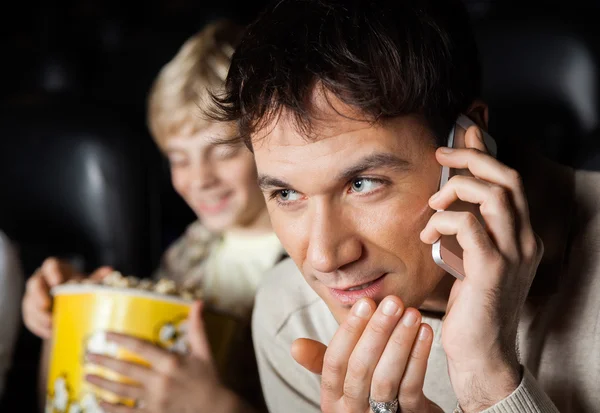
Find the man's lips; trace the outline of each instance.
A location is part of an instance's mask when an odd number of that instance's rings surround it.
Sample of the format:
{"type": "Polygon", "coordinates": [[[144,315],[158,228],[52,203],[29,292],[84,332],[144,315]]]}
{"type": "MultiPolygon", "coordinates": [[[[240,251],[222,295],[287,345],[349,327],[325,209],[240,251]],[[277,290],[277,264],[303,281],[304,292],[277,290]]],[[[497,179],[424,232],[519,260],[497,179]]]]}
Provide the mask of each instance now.
{"type": "Polygon", "coordinates": [[[329,288],[331,295],[343,305],[352,305],[357,301],[364,297],[375,298],[381,294],[383,287],[383,282],[387,274],[386,273],[373,280],[357,285],[348,286],[344,288],[329,288]]]}

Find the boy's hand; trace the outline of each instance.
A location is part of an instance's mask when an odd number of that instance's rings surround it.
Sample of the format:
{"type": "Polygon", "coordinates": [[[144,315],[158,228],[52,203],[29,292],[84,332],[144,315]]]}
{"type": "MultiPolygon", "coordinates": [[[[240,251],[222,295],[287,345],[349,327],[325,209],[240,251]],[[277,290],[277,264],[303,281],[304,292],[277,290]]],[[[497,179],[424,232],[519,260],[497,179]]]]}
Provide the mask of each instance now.
{"type": "MultiPolygon", "coordinates": [[[[51,339],[52,331],[52,320],[51,316],[52,300],[50,293],[51,288],[64,283],[72,279],[83,278],[83,275],[77,271],[66,261],[51,257],[45,260],[41,267],[31,276],[27,283],[25,295],[22,304],[22,310],[24,322],[27,328],[34,334],[44,339],[51,339]]],[[[101,267],[92,274],[92,277],[101,279],[113,270],[109,267],[101,267]]]]}
{"type": "Polygon", "coordinates": [[[138,384],[128,384],[112,381],[96,375],[87,375],[86,380],[95,386],[109,391],[124,398],[137,400],[137,407],[130,407],[103,402],[99,403],[103,410],[112,413],[131,413],[135,412],[152,413],[191,412],[239,412],[241,408],[237,397],[220,383],[206,336],[202,316],[202,303],[196,302],[190,311],[188,339],[191,353],[187,355],[175,354],[146,341],[124,335],[112,333],[107,334],[107,339],[147,360],[153,367],[148,367],[98,354],[88,354],[87,361],[114,371],[135,381],[138,384]]]}

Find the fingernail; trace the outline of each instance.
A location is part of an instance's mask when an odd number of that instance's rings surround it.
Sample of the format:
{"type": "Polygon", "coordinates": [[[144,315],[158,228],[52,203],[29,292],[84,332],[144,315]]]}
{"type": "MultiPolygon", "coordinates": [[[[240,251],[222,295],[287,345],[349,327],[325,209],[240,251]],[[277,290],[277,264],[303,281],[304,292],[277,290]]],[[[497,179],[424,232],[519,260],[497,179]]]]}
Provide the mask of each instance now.
{"type": "Polygon", "coordinates": [[[369,305],[366,301],[360,301],[354,308],[354,314],[359,317],[361,318],[365,318],[369,316],[370,315],[371,309],[369,305]]]}
{"type": "Polygon", "coordinates": [[[417,320],[417,316],[415,315],[414,311],[409,311],[404,314],[402,322],[406,327],[410,327],[414,325],[415,324],[417,320]]]}
{"type": "Polygon", "coordinates": [[[442,153],[448,154],[453,152],[453,149],[448,147],[441,147],[440,150],[442,153]]]}
{"type": "Polygon", "coordinates": [[[387,299],[383,304],[382,309],[382,313],[387,316],[393,316],[398,314],[399,308],[398,304],[392,299],[387,299]]]}
{"type": "Polygon", "coordinates": [[[418,338],[420,341],[424,341],[428,339],[430,334],[429,329],[423,326],[421,326],[419,333],[418,338]]]}
{"type": "Polygon", "coordinates": [[[436,200],[434,199],[438,198],[439,194],[439,190],[438,192],[434,193],[430,198],[431,201],[436,200]]]}

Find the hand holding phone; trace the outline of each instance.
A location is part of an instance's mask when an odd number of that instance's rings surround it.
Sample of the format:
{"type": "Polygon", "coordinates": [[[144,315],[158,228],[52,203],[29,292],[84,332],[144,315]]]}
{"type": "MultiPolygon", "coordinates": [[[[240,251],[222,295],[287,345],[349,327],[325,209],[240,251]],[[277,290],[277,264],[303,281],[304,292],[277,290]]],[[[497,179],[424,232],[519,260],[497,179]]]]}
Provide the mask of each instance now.
{"type": "MultiPolygon", "coordinates": [[[[434,261],[442,268],[449,273],[460,280],[464,279],[465,275],[463,264],[463,250],[457,240],[455,235],[442,235],[432,246],[432,253],[434,261]]],[[[448,147],[460,149],[466,148],[465,137],[467,129],[472,126],[477,125],[465,115],[460,115],[448,136],[448,147]]],[[[457,200],[446,210],[459,211],[468,211],[474,214],[483,225],[485,225],[479,209],[479,205],[457,200]]],[[[444,166],[442,168],[439,190],[454,176],[457,175],[472,176],[468,170],[464,169],[455,169],[444,166]]],[[[497,153],[497,146],[495,141],[489,134],[482,130],[485,145],[492,156],[496,157],[497,153]]]]}
{"type": "Polygon", "coordinates": [[[544,250],[543,243],[531,227],[529,207],[523,180],[519,172],[495,159],[496,147],[490,137],[479,128],[472,127],[472,122],[460,117],[450,138],[449,147],[438,148],[435,155],[440,165],[458,169],[445,171],[440,182],[442,189],[428,200],[428,205],[439,212],[432,215],[419,237],[426,244],[436,244],[433,251],[437,262],[449,273],[460,279],[452,283],[443,323],[441,342],[447,357],[449,374],[454,393],[461,406],[467,410],[481,411],[505,399],[521,384],[522,370],[516,346],[518,327],[521,313],[544,250]],[[479,397],[474,400],[472,382],[481,383],[479,397]],[[464,251],[456,243],[456,238],[441,235],[456,235],[464,251]],[[461,149],[464,145],[461,139],[464,135],[468,148],[461,149]]]}

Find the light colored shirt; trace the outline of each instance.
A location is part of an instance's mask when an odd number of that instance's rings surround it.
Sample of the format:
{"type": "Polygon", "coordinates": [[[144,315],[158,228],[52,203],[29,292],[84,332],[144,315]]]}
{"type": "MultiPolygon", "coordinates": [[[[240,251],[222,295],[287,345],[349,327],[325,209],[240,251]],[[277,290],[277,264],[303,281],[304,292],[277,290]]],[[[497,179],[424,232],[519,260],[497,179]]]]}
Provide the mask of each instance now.
{"type": "Polygon", "coordinates": [[[171,279],[182,285],[192,285],[202,287],[206,303],[212,308],[235,316],[241,319],[248,318],[251,313],[257,287],[265,275],[286,253],[276,235],[272,232],[264,234],[252,235],[233,233],[227,233],[221,236],[210,233],[198,220],[189,226],[184,235],[174,242],[165,253],[160,267],[154,275],[154,278],[166,278],[171,279]]]}
{"type": "Polygon", "coordinates": [[[0,232],[0,314],[2,317],[2,322],[0,322],[0,397],[2,396],[5,386],[7,373],[11,366],[14,347],[17,339],[20,325],[20,307],[23,289],[24,278],[19,259],[14,247],[4,233],[0,232]]]}
{"type": "Polygon", "coordinates": [[[211,255],[207,258],[203,283],[204,294],[208,301],[215,309],[233,313],[240,317],[246,317],[251,313],[257,288],[263,277],[282,257],[284,253],[280,241],[274,233],[256,236],[248,236],[235,234],[226,234],[216,247],[211,255]]]}
{"type": "MultiPolygon", "coordinates": [[[[489,413],[596,413],[600,411],[600,173],[577,171],[564,175],[555,171],[541,174],[530,182],[547,200],[530,200],[530,204],[546,206],[542,209],[532,209],[532,215],[540,210],[534,221],[544,241],[558,239],[558,244],[548,242],[547,255],[541,265],[521,317],[519,328],[519,347],[524,373],[520,386],[508,397],[485,411],[489,413]],[[548,204],[548,195],[555,198],[548,204]]],[[[289,354],[293,340],[304,336],[328,344],[339,326],[326,305],[308,285],[293,262],[288,259],[274,268],[258,290],[253,321],[253,336],[263,391],[271,413],[296,412],[320,412],[320,378],[298,365],[289,354]]],[[[423,315],[423,321],[431,325],[435,335],[427,370],[424,388],[424,394],[447,412],[452,412],[457,402],[449,379],[446,358],[441,342],[441,316],[423,315]]]]}

